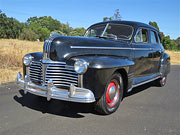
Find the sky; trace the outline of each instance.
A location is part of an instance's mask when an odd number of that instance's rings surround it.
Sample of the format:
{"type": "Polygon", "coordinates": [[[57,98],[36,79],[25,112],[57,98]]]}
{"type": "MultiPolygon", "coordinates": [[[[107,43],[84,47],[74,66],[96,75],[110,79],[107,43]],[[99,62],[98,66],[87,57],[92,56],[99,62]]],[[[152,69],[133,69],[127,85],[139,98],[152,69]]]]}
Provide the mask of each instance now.
{"type": "Polygon", "coordinates": [[[56,19],[63,23],[69,23],[71,27],[75,28],[76,27],[83,27],[87,28],[91,25],[95,23],[103,21],[103,17],[112,17],[116,9],[119,9],[122,20],[135,21],[146,23],[149,23],[149,21],[155,21],[159,24],[160,31],[164,32],[165,35],[169,35],[173,40],[180,36],[180,0],[0,0],[0,9],[9,17],[13,17],[21,22],[25,22],[29,17],[38,16],[36,17],[45,16],[51,16],[56,19]]]}

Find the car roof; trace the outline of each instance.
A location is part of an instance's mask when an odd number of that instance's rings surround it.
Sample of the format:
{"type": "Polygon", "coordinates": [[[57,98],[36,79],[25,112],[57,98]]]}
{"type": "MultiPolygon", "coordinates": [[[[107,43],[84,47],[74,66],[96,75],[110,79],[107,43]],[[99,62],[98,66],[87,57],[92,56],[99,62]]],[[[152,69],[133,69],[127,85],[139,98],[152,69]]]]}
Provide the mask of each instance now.
{"type": "Polygon", "coordinates": [[[135,28],[143,27],[148,28],[150,28],[156,31],[158,31],[156,28],[150,25],[144,23],[132,21],[106,21],[104,22],[100,22],[93,25],[92,26],[100,24],[114,23],[115,24],[124,24],[129,25],[135,28]]]}

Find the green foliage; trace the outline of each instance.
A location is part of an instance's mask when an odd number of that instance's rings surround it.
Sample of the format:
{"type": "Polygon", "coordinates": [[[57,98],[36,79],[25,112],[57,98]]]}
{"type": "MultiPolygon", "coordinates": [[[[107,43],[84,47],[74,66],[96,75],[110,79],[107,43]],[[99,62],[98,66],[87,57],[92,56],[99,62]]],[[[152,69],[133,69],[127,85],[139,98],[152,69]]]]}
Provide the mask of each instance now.
{"type": "Polygon", "coordinates": [[[180,37],[179,37],[175,40],[176,46],[177,44],[177,49],[180,50],[180,37]]]}
{"type": "Polygon", "coordinates": [[[76,28],[72,31],[70,33],[71,36],[83,36],[85,32],[85,28],[81,27],[83,28],[76,28]]]}
{"type": "Polygon", "coordinates": [[[30,25],[33,23],[35,23],[39,25],[40,27],[45,28],[46,28],[51,31],[56,30],[60,30],[62,24],[57,20],[52,18],[53,17],[48,16],[45,16],[41,17],[38,18],[36,17],[31,17],[27,20],[27,24],[30,25]]]}
{"type": "Polygon", "coordinates": [[[8,18],[5,14],[1,13],[3,14],[0,14],[0,38],[18,38],[19,35],[22,30],[23,26],[20,22],[13,18],[8,18]]]}
{"type": "Polygon", "coordinates": [[[104,23],[106,21],[112,21],[113,19],[113,17],[104,17],[103,19],[104,23]]]}
{"type": "Polygon", "coordinates": [[[41,41],[42,41],[46,40],[49,36],[51,32],[48,28],[47,30],[47,27],[42,27],[41,24],[35,21],[36,22],[31,22],[28,27],[30,28],[28,29],[31,29],[37,36],[38,34],[37,39],[39,39],[41,41]]]}
{"type": "Polygon", "coordinates": [[[180,37],[176,40],[171,40],[169,36],[165,36],[162,40],[162,43],[165,49],[170,50],[180,50],[180,37]]]}
{"type": "Polygon", "coordinates": [[[160,31],[159,27],[157,23],[158,22],[151,22],[150,20],[149,25],[150,25],[154,27],[159,31],[160,31]]]}
{"type": "Polygon", "coordinates": [[[8,18],[5,14],[1,13],[0,14],[0,38],[18,38],[24,40],[33,40],[31,41],[38,40],[43,41],[47,39],[52,32],[62,34],[60,35],[65,35],[82,36],[84,33],[85,29],[83,28],[76,28],[74,29],[70,27],[68,23],[67,24],[61,23],[61,22],[57,20],[52,18],[51,16],[36,17],[30,17],[25,23],[21,23],[15,19],[13,18],[8,18]]]}
{"type": "Polygon", "coordinates": [[[50,33],[58,33],[58,34],[66,36],[66,34],[58,30],[55,30],[50,33]]]}
{"type": "Polygon", "coordinates": [[[23,29],[19,36],[19,39],[23,40],[27,40],[34,41],[38,39],[38,35],[31,29],[27,28],[23,28],[23,29]]]}
{"type": "Polygon", "coordinates": [[[160,32],[159,34],[161,39],[161,43],[162,41],[162,40],[165,36],[163,32],[160,32]]]}

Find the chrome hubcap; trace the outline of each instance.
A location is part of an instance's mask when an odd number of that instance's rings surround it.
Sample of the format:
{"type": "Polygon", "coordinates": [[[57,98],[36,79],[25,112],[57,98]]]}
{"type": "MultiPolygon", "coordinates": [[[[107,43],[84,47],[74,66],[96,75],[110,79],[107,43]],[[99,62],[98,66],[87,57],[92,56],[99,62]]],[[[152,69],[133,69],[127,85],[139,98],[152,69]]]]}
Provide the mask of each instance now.
{"type": "Polygon", "coordinates": [[[119,98],[119,93],[120,87],[118,82],[116,81],[118,80],[112,80],[109,84],[107,89],[106,96],[106,101],[109,106],[112,107],[116,104],[119,98]]]}
{"type": "Polygon", "coordinates": [[[109,96],[110,100],[114,100],[113,99],[116,93],[116,89],[115,86],[112,86],[109,91],[109,96]]]}

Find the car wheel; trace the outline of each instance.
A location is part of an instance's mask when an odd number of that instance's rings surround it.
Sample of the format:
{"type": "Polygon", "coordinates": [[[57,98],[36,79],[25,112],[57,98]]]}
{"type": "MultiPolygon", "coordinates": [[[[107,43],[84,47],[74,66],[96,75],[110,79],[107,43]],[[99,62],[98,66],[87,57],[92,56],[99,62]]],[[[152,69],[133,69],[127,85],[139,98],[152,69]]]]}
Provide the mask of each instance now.
{"type": "Polygon", "coordinates": [[[123,93],[123,80],[121,74],[117,73],[116,73],[114,74],[113,74],[107,83],[105,89],[104,93],[100,99],[96,102],[95,109],[98,113],[106,115],[110,114],[116,111],[119,106],[121,101],[122,101],[123,93]]]}
{"type": "Polygon", "coordinates": [[[165,77],[162,77],[156,81],[158,87],[162,87],[165,86],[167,80],[167,76],[163,76],[165,77]]]}

